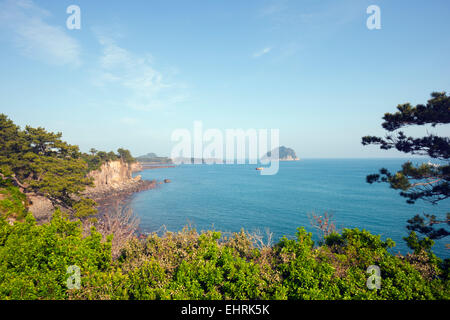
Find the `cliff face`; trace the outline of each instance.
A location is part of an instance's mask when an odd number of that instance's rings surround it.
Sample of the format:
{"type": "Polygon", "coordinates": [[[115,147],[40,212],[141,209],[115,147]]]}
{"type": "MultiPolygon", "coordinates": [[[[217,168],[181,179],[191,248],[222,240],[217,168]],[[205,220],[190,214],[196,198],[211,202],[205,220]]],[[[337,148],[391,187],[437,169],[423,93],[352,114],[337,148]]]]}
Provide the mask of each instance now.
{"type": "Polygon", "coordinates": [[[94,178],[94,187],[90,187],[86,189],[86,194],[93,195],[113,190],[120,190],[141,181],[141,176],[139,175],[133,178],[132,173],[142,169],[139,163],[129,164],[119,160],[115,161],[110,161],[103,164],[98,170],[92,171],[87,176],[94,178]]]}
{"type": "Polygon", "coordinates": [[[118,160],[116,161],[110,161],[105,163],[97,170],[90,172],[88,176],[94,178],[94,187],[87,188],[84,195],[95,200],[100,208],[107,206],[124,199],[136,192],[142,191],[156,187],[156,181],[142,180],[140,175],[133,178],[131,173],[143,170],[142,165],[138,162],[130,164],[118,160]]]}

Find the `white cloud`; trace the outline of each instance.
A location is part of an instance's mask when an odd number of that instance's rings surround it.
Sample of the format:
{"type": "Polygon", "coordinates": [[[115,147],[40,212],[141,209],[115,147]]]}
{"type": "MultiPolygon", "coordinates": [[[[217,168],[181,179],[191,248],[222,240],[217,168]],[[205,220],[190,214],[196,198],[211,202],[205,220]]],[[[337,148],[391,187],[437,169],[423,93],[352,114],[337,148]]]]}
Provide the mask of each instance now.
{"type": "Polygon", "coordinates": [[[253,56],[254,58],[258,58],[270,52],[273,49],[270,47],[266,47],[261,50],[254,53],[253,56]]]}
{"type": "Polygon", "coordinates": [[[125,91],[123,104],[128,107],[139,110],[149,110],[175,104],[185,100],[186,94],[182,92],[183,86],[170,80],[169,74],[173,71],[164,74],[153,67],[154,61],[153,57],[148,54],[141,55],[135,54],[121,47],[112,39],[102,36],[98,36],[102,49],[102,54],[99,61],[100,69],[95,72],[94,84],[107,88],[110,86],[117,86],[125,91]]]}
{"type": "Polygon", "coordinates": [[[78,65],[81,63],[80,56],[80,47],[77,41],[69,35],[64,28],[65,24],[59,26],[51,25],[44,20],[52,15],[49,12],[37,6],[30,0],[22,0],[16,1],[8,0],[0,3],[0,26],[11,31],[12,39],[14,43],[23,55],[52,64],[60,65],[67,64],[78,65]]]}

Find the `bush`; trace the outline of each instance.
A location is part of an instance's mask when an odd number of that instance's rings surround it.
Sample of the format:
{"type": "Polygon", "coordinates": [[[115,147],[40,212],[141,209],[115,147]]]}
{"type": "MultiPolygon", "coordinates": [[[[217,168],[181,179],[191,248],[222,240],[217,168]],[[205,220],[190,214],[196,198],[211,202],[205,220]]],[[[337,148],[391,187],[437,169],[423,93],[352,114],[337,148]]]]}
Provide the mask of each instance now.
{"type": "Polygon", "coordinates": [[[188,228],[176,233],[167,233],[163,236],[152,234],[145,239],[133,237],[123,247],[117,259],[111,259],[111,236],[102,242],[102,235],[93,228],[88,236],[83,237],[80,224],[64,218],[60,212],[56,211],[50,223],[38,226],[30,215],[26,216],[25,221],[9,224],[4,217],[0,219],[0,298],[5,299],[396,299],[449,299],[448,279],[439,267],[438,263],[428,256],[394,256],[387,250],[395,244],[389,238],[385,241],[365,230],[345,229],[341,234],[333,233],[326,237],[325,244],[317,247],[308,232],[304,228],[298,229],[296,240],[283,238],[273,247],[260,247],[244,231],[225,238],[220,232],[210,231],[200,233],[188,228]],[[67,266],[77,265],[81,272],[81,287],[77,289],[67,289],[67,266]],[[381,274],[381,288],[377,290],[368,289],[367,282],[369,275],[366,269],[371,265],[379,266],[381,274]]]}
{"type": "Polygon", "coordinates": [[[5,180],[0,180],[0,216],[5,216],[3,217],[21,220],[26,216],[27,212],[26,206],[27,200],[25,195],[20,191],[18,187],[13,186],[9,181],[5,180]]]}
{"type": "Polygon", "coordinates": [[[110,242],[101,243],[102,236],[93,229],[88,237],[83,238],[79,222],[72,222],[62,217],[62,213],[56,210],[50,223],[38,226],[31,215],[27,215],[24,222],[17,222],[12,226],[2,217],[0,221],[0,295],[1,299],[63,299],[68,298],[67,278],[71,275],[67,274],[67,268],[72,265],[78,266],[81,271],[81,278],[89,274],[107,270],[111,268],[110,242]]]}

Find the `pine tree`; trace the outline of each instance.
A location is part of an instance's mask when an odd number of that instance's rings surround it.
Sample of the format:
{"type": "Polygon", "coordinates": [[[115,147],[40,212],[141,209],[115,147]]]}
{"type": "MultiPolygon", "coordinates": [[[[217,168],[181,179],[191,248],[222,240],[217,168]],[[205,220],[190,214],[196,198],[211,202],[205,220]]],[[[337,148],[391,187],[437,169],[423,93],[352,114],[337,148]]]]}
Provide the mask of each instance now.
{"type": "Polygon", "coordinates": [[[51,133],[42,128],[34,128],[27,126],[23,131],[17,126],[5,114],[0,114],[0,177],[4,180],[9,180],[24,193],[33,193],[47,197],[55,205],[73,209],[79,217],[95,213],[93,200],[82,198],[82,192],[86,187],[92,185],[92,179],[87,177],[88,166],[81,156],[78,146],[71,145],[61,140],[62,133],[51,133]]]}
{"type": "MultiPolygon", "coordinates": [[[[436,204],[450,197],[450,165],[449,161],[450,155],[450,138],[431,134],[418,138],[407,136],[404,132],[396,130],[406,127],[417,125],[429,125],[433,126],[450,124],[450,97],[444,92],[433,92],[426,105],[421,104],[413,106],[409,103],[398,105],[396,114],[386,113],[383,118],[382,127],[390,133],[384,138],[372,136],[362,137],[362,145],[379,145],[381,149],[386,150],[395,149],[402,152],[414,155],[423,155],[438,160],[439,164],[427,163],[416,165],[409,161],[402,165],[402,169],[395,173],[390,172],[384,168],[380,169],[378,174],[367,175],[367,183],[382,182],[388,183],[392,189],[401,190],[400,195],[406,198],[407,203],[413,204],[418,200],[424,200],[436,205],[436,204]]],[[[426,236],[430,239],[439,239],[448,236],[450,232],[446,229],[450,224],[450,213],[446,212],[445,217],[438,218],[435,214],[429,214],[417,215],[410,219],[407,226],[409,230],[418,232],[426,236]]]]}

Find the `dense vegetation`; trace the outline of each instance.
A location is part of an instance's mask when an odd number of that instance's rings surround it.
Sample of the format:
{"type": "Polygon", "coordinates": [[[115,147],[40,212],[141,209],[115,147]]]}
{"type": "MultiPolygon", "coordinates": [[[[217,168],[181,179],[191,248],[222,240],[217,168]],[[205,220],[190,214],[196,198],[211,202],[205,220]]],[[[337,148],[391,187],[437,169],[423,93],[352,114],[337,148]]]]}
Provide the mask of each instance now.
{"type": "Polygon", "coordinates": [[[163,236],[151,235],[144,239],[132,238],[122,248],[118,257],[113,259],[111,253],[111,237],[104,237],[93,228],[85,236],[80,221],[68,221],[58,210],[49,224],[37,225],[30,214],[24,221],[11,224],[4,218],[0,218],[0,299],[7,299],[449,299],[449,279],[439,266],[439,259],[425,253],[412,254],[405,257],[392,255],[387,250],[395,244],[389,239],[383,241],[366,231],[345,229],[341,234],[334,233],[326,237],[325,242],[319,246],[315,246],[310,234],[303,229],[298,229],[296,240],[284,238],[273,246],[256,246],[251,236],[243,232],[224,237],[220,232],[210,231],[199,234],[194,230],[187,229],[177,233],[168,233],[163,236]],[[366,269],[371,265],[379,266],[381,273],[380,289],[369,289],[367,283],[371,276],[366,269]],[[74,276],[67,268],[73,265],[80,269],[80,287],[68,288],[74,276]]]}
{"type": "MultiPolygon", "coordinates": [[[[415,165],[410,161],[403,164],[402,169],[393,174],[385,168],[380,169],[379,173],[367,175],[367,182],[371,183],[378,182],[388,183],[390,187],[400,191],[400,195],[406,198],[407,203],[414,204],[418,199],[435,204],[450,197],[450,138],[438,136],[432,133],[420,138],[410,137],[403,132],[397,130],[405,127],[429,125],[433,126],[450,124],[450,97],[444,92],[434,92],[425,105],[421,104],[414,106],[408,103],[398,105],[396,114],[386,113],[383,118],[382,127],[390,133],[385,138],[368,136],[362,138],[362,145],[379,145],[382,150],[394,149],[407,154],[427,156],[440,162],[434,163],[415,165]]],[[[411,237],[415,237],[417,232],[425,236],[421,242],[425,247],[429,247],[430,239],[440,239],[450,235],[448,228],[450,224],[450,212],[439,212],[437,208],[434,213],[425,213],[421,215],[416,215],[408,221],[408,229],[412,231],[411,237]]]]}
{"type": "Polygon", "coordinates": [[[4,216],[2,217],[15,220],[23,220],[27,214],[27,199],[25,193],[21,192],[19,188],[14,186],[11,181],[5,180],[0,180],[0,216],[4,216]]]}

